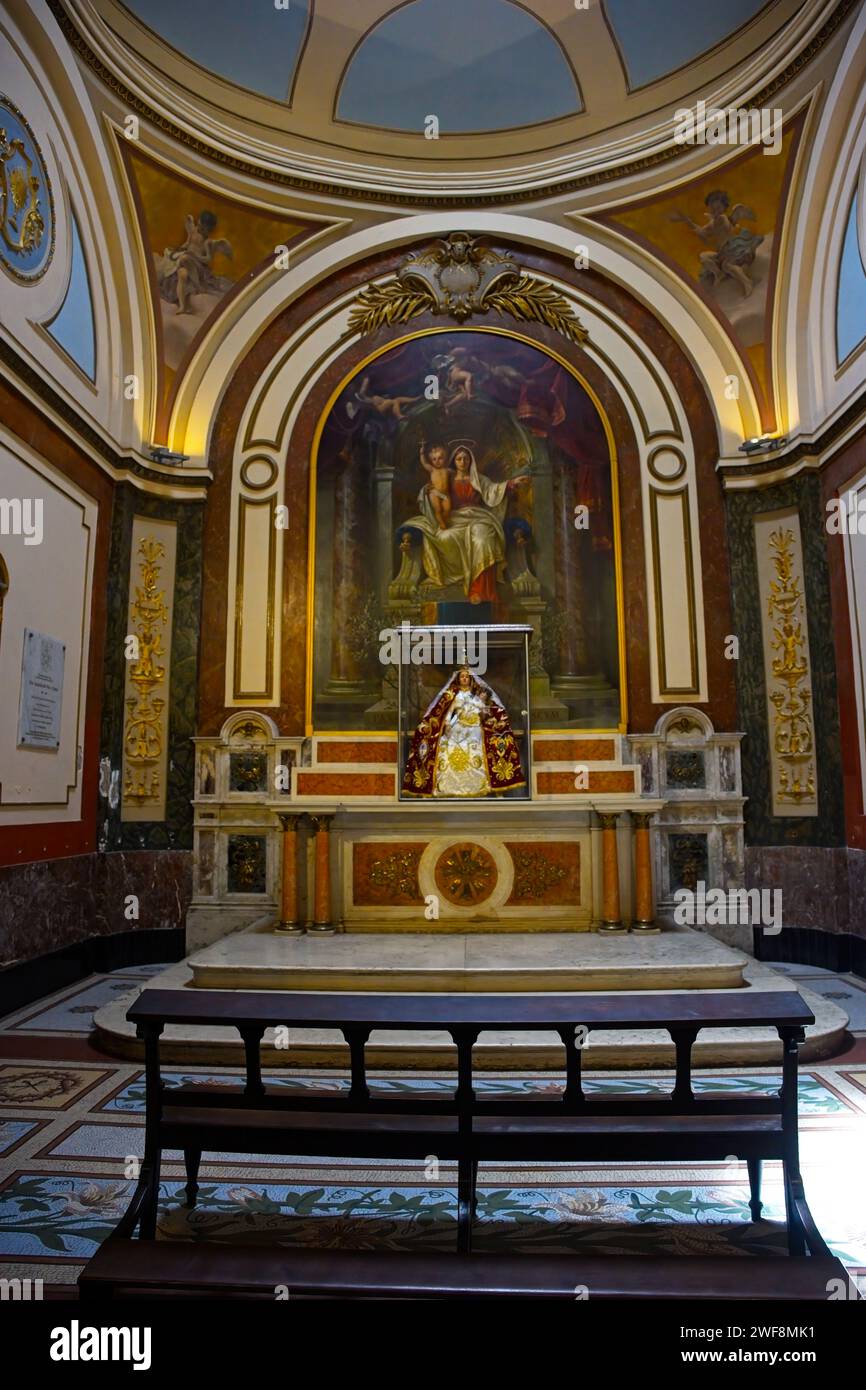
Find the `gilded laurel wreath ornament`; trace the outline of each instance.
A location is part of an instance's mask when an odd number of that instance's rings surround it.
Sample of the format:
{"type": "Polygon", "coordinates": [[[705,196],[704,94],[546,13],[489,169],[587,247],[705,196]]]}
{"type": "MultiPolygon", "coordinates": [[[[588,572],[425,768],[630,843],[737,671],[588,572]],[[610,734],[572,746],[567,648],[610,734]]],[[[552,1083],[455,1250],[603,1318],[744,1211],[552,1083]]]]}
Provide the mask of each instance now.
{"type": "Polygon", "coordinates": [[[466,232],[455,232],[422,251],[410,255],[394,276],[361,290],[349,315],[348,332],[366,335],[382,327],[405,323],[424,312],[449,316],[461,323],[471,315],[495,312],[525,322],[543,323],[572,342],[583,343],[589,336],[567,298],[546,281],[522,270],[512,258],[500,255],[466,232]]]}

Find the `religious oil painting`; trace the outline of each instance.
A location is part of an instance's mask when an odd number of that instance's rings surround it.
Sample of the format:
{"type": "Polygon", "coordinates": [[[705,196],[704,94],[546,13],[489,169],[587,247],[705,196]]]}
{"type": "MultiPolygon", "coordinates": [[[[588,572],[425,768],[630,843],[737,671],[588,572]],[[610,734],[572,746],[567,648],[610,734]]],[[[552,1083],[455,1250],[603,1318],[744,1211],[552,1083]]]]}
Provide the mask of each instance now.
{"type": "MultiPolygon", "coordinates": [[[[588,389],[561,358],[516,334],[479,328],[415,333],[360,366],[332,401],[323,422],[316,461],[313,620],[312,723],[322,730],[397,729],[397,665],[388,655],[390,634],[426,626],[463,625],[483,636],[510,625],[528,628],[528,715],[534,728],[618,728],[621,722],[621,668],[618,603],[619,549],[614,455],[606,423],[588,389]]],[[[459,669],[423,663],[422,684],[429,704],[459,669]]],[[[500,700],[494,681],[484,703],[486,719],[493,699],[519,720],[526,696],[516,695],[516,713],[500,700]]]]}

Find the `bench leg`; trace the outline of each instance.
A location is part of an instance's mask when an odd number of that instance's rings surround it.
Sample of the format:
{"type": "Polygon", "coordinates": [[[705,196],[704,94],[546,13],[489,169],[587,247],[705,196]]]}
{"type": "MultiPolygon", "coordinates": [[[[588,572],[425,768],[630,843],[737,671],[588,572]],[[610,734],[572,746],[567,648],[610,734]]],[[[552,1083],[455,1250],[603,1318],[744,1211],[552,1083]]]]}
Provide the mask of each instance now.
{"type": "Polygon", "coordinates": [[[784,1169],[784,1187],[787,1233],[788,1237],[788,1253],[792,1256],[803,1256],[806,1252],[805,1234],[793,1200],[793,1196],[788,1177],[787,1169],[784,1169]]]}
{"type": "Polygon", "coordinates": [[[461,1157],[458,1161],[458,1218],[457,1251],[461,1254],[471,1253],[472,1223],[474,1211],[474,1176],[478,1166],[468,1157],[461,1157]]]}
{"type": "Polygon", "coordinates": [[[757,1158],[747,1160],[750,1189],[750,1198],[749,1202],[752,1219],[755,1223],[760,1220],[763,1205],[760,1197],[762,1173],[762,1160],[757,1158]]]}
{"type": "Polygon", "coordinates": [[[186,1203],[189,1208],[195,1208],[196,1200],[199,1187],[197,1180],[201,1159],[202,1149],[184,1148],[185,1167],[187,1178],[186,1189],[186,1203]]]}
{"type": "Polygon", "coordinates": [[[161,1156],[158,1151],[153,1159],[148,1178],[147,1194],[142,1211],[140,1233],[142,1239],[155,1239],[159,1194],[160,1172],[160,1160],[161,1156]]]}

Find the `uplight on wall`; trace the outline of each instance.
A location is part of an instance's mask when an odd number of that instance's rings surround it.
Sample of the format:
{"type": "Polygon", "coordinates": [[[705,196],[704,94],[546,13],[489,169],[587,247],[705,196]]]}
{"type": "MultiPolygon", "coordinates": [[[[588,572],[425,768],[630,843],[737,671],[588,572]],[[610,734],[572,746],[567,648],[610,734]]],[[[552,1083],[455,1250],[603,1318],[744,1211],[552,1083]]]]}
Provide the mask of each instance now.
{"type": "Polygon", "coordinates": [[[187,461],[190,456],[170,450],[164,446],[151,446],[149,450],[150,457],[153,461],[163,465],[178,467],[187,461]]]}
{"type": "Polygon", "coordinates": [[[775,437],[764,436],[760,437],[753,437],[746,440],[739,446],[739,451],[748,454],[777,451],[787,443],[787,437],[775,437]]]}

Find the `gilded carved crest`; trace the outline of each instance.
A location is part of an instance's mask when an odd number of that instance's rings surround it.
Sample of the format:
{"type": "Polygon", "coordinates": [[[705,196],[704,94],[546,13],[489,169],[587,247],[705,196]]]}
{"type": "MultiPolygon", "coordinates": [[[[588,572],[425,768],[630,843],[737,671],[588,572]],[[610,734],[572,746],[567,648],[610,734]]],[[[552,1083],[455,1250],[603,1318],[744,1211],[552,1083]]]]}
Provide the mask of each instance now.
{"type": "Polygon", "coordinates": [[[576,343],[584,342],[589,336],[567,299],[548,282],[522,270],[515,260],[494,251],[467,232],[454,232],[424,250],[410,255],[394,276],[368,287],[359,294],[349,317],[349,331],[367,334],[383,326],[403,323],[424,312],[451,317],[461,323],[470,316],[495,312],[524,321],[542,322],[576,343]]]}

